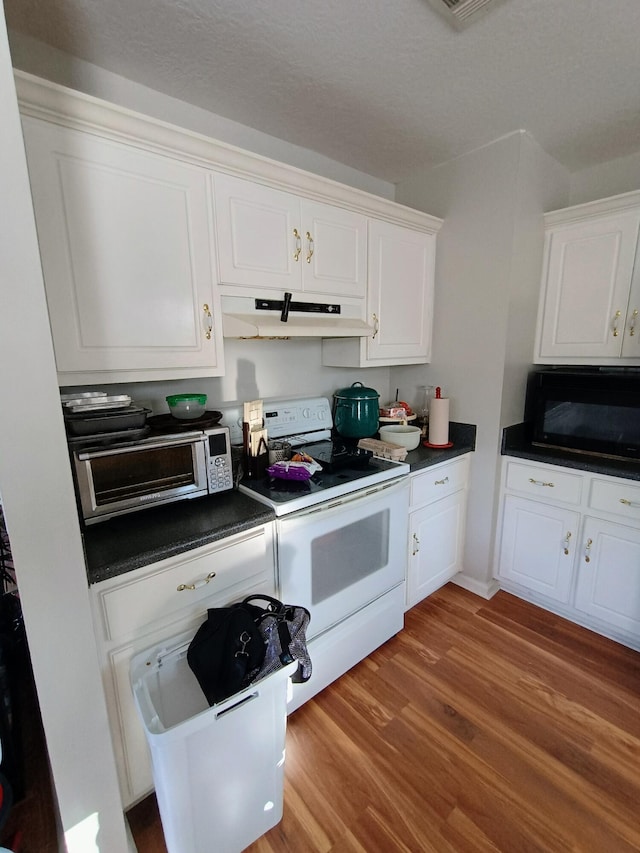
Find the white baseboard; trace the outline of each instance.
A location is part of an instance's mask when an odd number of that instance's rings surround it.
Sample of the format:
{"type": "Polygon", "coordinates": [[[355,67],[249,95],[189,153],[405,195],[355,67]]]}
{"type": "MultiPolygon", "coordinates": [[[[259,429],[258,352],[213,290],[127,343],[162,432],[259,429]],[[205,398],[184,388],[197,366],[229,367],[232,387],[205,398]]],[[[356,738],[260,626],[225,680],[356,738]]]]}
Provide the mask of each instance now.
{"type": "Polygon", "coordinates": [[[497,579],[492,578],[488,581],[480,581],[463,574],[459,573],[452,578],[452,582],[467,590],[488,600],[492,598],[500,589],[500,584],[497,579]]]}

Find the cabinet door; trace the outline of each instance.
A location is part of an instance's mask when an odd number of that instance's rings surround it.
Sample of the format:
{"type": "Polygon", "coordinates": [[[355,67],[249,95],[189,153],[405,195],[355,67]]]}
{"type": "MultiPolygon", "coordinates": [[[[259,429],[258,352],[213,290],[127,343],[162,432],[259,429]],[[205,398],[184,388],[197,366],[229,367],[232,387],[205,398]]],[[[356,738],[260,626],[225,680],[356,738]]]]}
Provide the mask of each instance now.
{"type": "Polygon", "coordinates": [[[330,205],[302,200],[303,260],[303,289],[307,292],[331,296],[364,298],[366,291],[367,259],[367,222],[365,216],[330,205]]]}
{"type": "Polygon", "coordinates": [[[577,609],[601,620],[609,625],[640,637],[640,529],[602,520],[586,518],[579,557],[575,604],[577,609]]]}
{"type": "Polygon", "coordinates": [[[120,381],[193,375],[193,368],[207,368],[195,375],[221,375],[223,366],[221,326],[212,272],[212,250],[208,172],[196,167],[125,144],[26,117],[24,127],[32,191],[57,367],[62,385],[88,381],[120,381]],[[73,374],[90,374],[86,380],[73,374]]]}
{"type": "Polygon", "coordinates": [[[640,220],[640,212],[629,212],[604,217],[577,224],[554,228],[547,233],[545,252],[545,270],[543,274],[543,295],[539,356],[546,358],[599,357],[620,357],[640,220]]]}
{"type": "Polygon", "coordinates": [[[218,247],[219,280],[221,284],[248,287],[254,289],[297,290],[301,289],[303,256],[303,238],[298,198],[293,195],[243,179],[216,173],[214,179],[215,217],[218,247]]]}
{"type": "Polygon", "coordinates": [[[499,575],[505,579],[561,602],[568,602],[570,590],[574,555],[580,514],[563,508],[507,494],[504,501],[499,567],[499,575]]]}
{"type": "Polygon", "coordinates": [[[442,586],[458,572],[462,570],[462,563],[467,494],[465,489],[411,513],[409,534],[410,540],[410,552],[407,583],[407,608],[411,607],[442,586]]]}
{"type": "Polygon", "coordinates": [[[622,348],[622,358],[629,358],[640,359],[640,239],[639,239],[637,248],[626,319],[624,330],[622,348]]]}
{"type": "Polygon", "coordinates": [[[377,330],[373,337],[367,339],[367,357],[374,363],[393,363],[393,359],[414,359],[427,361],[430,356],[431,340],[435,251],[435,236],[422,233],[381,221],[369,220],[369,247],[368,320],[377,330]]]}

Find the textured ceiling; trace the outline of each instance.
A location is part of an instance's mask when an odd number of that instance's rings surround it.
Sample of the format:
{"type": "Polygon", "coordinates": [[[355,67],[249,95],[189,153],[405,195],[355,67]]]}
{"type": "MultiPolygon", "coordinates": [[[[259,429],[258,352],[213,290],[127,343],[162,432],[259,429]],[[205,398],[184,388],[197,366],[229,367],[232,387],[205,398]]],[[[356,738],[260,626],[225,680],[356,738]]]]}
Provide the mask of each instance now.
{"type": "Polygon", "coordinates": [[[4,0],[7,25],[11,28],[130,79],[388,181],[396,182],[421,167],[438,164],[518,129],[527,129],[549,154],[573,171],[640,150],[640,0],[505,0],[461,31],[454,30],[427,0],[329,0],[314,3],[297,0],[4,0]]]}

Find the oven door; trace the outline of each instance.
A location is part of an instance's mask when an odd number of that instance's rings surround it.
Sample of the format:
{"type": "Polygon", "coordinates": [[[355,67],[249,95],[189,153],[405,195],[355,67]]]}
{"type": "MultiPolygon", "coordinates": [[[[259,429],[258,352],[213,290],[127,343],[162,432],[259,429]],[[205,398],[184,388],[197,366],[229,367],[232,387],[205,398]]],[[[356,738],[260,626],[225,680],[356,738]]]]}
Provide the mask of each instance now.
{"type": "Polygon", "coordinates": [[[277,519],[280,596],[287,603],[306,606],[312,615],[306,638],[311,639],[347,618],[404,581],[407,561],[407,535],[409,496],[409,483],[406,479],[366,490],[314,508],[277,519]]]}

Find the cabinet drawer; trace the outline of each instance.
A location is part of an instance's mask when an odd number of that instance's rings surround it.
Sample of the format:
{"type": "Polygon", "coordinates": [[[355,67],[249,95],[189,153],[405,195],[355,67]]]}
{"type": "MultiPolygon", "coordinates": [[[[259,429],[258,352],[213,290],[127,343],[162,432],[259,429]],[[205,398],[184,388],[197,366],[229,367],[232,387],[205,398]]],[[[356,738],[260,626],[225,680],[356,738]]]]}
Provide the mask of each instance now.
{"type": "Polygon", "coordinates": [[[468,479],[469,456],[463,456],[445,465],[435,467],[424,472],[413,475],[411,482],[411,507],[414,508],[444,497],[466,487],[468,479]]]}
{"type": "Polygon", "coordinates": [[[581,500],[583,478],[579,475],[573,475],[548,466],[533,466],[509,462],[506,477],[506,488],[524,493],[531,496],[541,497],[553,501],[559,501],[572,504],[579,504],[581,500]]]}
{"type": "Polygon", "coordinates": [[[640,519],[640,484],[632,485],[624,480],[616,482],[593,479],[591,486],[591,490],[589,498],[589,506],[594,509],[636,520],[640,519]]]}
{"type": "Polygon", "coordinates": [[[153,572],[135,572],[131,578],[98,593],[98,601],[107,640],[113,640],[138,631],[161,620],[167,623],[187,615],[190,610],[223,605],[257,589],[273,595],[275,578],[271,526],[257,528],[248,532],[155,564],[153,572]]]}

